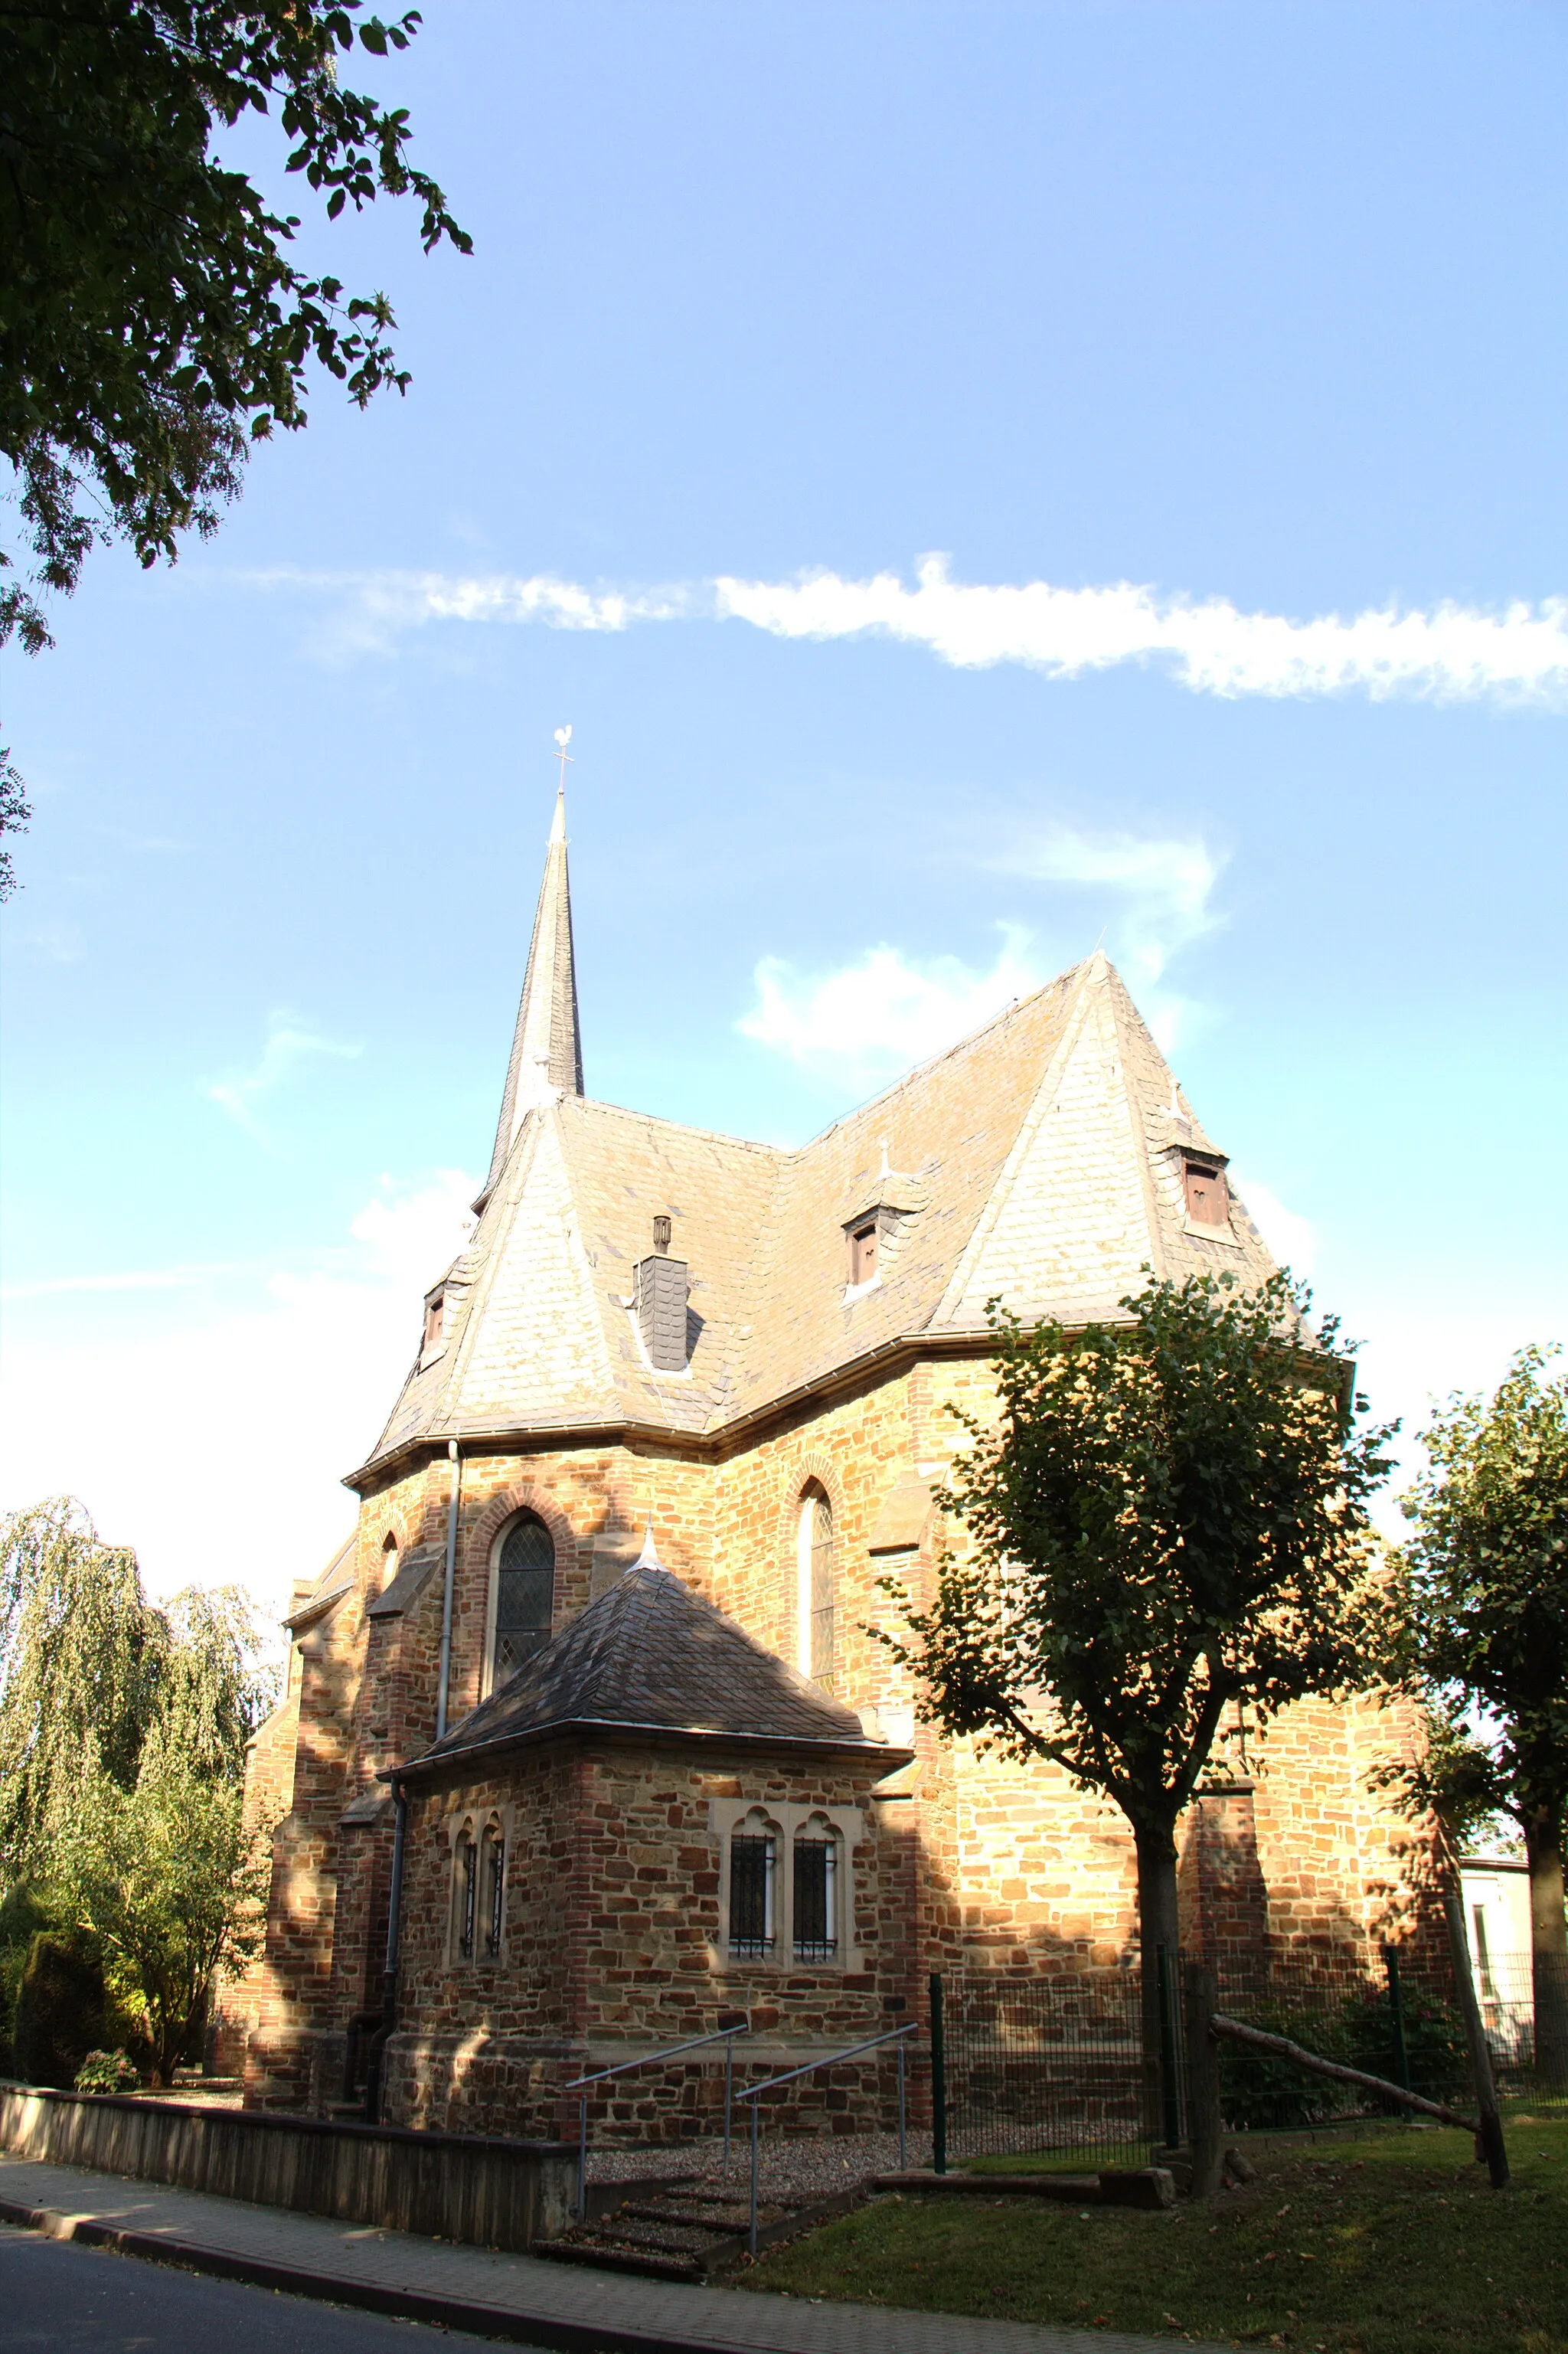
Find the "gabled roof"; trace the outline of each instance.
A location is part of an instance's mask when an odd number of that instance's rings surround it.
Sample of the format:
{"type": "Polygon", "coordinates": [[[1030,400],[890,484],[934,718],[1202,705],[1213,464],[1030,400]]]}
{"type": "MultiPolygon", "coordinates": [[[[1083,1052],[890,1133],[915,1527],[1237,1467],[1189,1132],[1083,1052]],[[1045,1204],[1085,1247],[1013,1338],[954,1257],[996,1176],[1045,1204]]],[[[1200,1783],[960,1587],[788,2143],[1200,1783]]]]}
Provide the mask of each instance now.
{"type": "Polygon", "coordinates": [[[1027,1319],[1113,1317],[1147,1264],[1160,1277],[1228,1267],[1249,1284],[1264,1279],[1275,1263],[1238,1198],[1224,1235],[1194,1232],[1185,1218],[1183,1153],[1213,1150],[1113,967],[1097,953],[793,1153],[716,1135],[566,1094],[526,1112],[461,1267],[440,1354],[414,1370],[372,1456],[372,1464],[414,1442],[625,1425],[713,1437],[900,1345],[979,1343],[992,1295],[1027,1319]],[[672,1376],[648,1364],[630,1306],[633,1267],[646,1253],[654,1213],[672,1214],[674,1255],[690,1265],[693,1342],[688,1370],[672,1376]],[[874,1288],[849,1293],[843,1228],[878,1193],[897,1196],[874,1288]]]}
{"type": "Polygon", "coordinates": [[[865,1754],[887,1772],[907,1762],[911,1753],[868,1740],[855,1712],[835,1702],[662,1567],[643,1562],[627,1572],[504,1685],[405,1771],[418,1772],[475,1752],[516,1744],[567,1732],[625,1731],[715,1737],[865,1754]]]}

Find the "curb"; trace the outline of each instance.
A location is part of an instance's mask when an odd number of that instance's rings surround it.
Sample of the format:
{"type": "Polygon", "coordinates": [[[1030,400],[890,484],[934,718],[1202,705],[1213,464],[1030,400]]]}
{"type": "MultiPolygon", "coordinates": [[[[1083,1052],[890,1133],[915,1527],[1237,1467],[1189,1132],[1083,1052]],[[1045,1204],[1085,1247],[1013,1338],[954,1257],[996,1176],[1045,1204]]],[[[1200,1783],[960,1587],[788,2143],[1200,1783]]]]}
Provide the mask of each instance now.
{"type": "Polygon", "coordinates": [[[718,2337],[686,2338],[614,2324],[591,2324],[411,2290],[407,2292],[108,2224],[90,2218],[0,2199],[0,2222],[125,2255],[306,2297],[548,2349],[554,2354],[760,2354],[756,2344],[732,2344],[718,2337]]]}

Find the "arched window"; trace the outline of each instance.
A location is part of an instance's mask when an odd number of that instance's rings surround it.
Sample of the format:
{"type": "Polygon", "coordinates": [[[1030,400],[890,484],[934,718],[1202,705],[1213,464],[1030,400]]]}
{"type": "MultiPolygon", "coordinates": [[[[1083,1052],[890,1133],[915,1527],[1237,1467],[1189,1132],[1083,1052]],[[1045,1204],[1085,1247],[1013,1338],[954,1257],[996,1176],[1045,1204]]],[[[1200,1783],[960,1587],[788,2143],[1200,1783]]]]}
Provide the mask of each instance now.
{"type": "Polygon", "coordinates": [[[504,1835],[499,1823],[493,1819],[486,1825],[482,1843],[480,1899],[482,1921],[482,1948],[485,1958],[495,1959],[501,1956],[504,1916],[505,1872],[506,1855],[504,1835]]]}
{"type": "Polygon", "coordinates": [[[792,1925],[794,1957],[805,1961],[832,1960],[839,1951],[839,1839],[826,1818],[813,1816],[798,1829],[792,1845],[792,1925]]]}
{"type": "Polygon", "coordinates": [[[832,1507],[823,1489],[814,1481],[802,1492],[798,1530],[799,1621],[799,1660],[800,1669],[829,1693],[833,1691],[835,1659],[835,1593],[832,1507]]]}
{"type": "Polygon", "coordinates": [[[743,1958],[764,1958],[773,1952],[775,1937],[777,1840],[772,1827],[764,1816],[753,1811],[735,1828],[730,1843],[728,1946],[731,1954],[743,1958]]]}
{"type": "Polygon", "coordinates": [[[555,1545],[548,1530],[536,1515],[525,1511],[512,1522],[503,1534],[493,1560],[490,1689],[503,1685],[543,1647],[549,1638],[554,1604],[555,1545]]]}
{"type": "Polygon", "coordinates": [[[457,1958],[471,1960],[474,1955],[479,1901],[479,1850],[472,1822],[464,1822],[453,1845],[452,1923],[452,1948],[457,1958]]]}
{"type": "Polygon", "coordinates": [[[385,1591],[391,1584],[397,1573],[399,1563],[399,1556],[397,1540],[394,1534],[388,1533],[383,1543],[380,1575],[381,1590],[385,1591]]]}

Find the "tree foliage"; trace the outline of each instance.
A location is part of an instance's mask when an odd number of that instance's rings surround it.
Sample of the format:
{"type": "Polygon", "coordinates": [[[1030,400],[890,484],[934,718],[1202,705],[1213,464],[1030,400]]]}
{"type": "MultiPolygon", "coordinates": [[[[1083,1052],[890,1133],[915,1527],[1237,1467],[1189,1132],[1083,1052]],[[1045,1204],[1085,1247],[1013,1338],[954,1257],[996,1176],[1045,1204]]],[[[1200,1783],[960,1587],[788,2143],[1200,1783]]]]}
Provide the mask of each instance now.
{"type": "Polygon", "coordinates": [[[241,1788],[204,1775],[162,1734],[150,1742],[133,1790],[102,1784],[95,1806],[72,1823],[60,1840],[54,1878],[70,1910],[143,1998],[154,2080],[168,2082],[215,1977],[238,1973],[257,1954],[264,1938],[270,1862],[267,1825],[245,1826],[241,1788]]]}
{"type": "Polygon", "coordinates": [[[930,1718],[1019,1759],[1048,1759],[1122,1809],[1137,1837],[1144,1954],[1176,1940],[1174,1829],[1224,1725],[1263,1727],[1278,1711],[1310,1694],[1333,1694],[1359,1681],[1367,1608],[1368,1499],[1387,1473],[1387,1427],[1355,1428],[1332,1319],[1309,1341],[1304,1324],[1309,1296],[1280,1273],[1249,1294],[1225,1276],[1154,1282],[1120,1303],[1128,1320],[1071,1331],[1051,1321],[1030,1332],[992,1302],[1001,1413],[994,1425],[961,1416],[972,1443],[938,1501],[968,1531],[969,1549],[942,1558],[930,1606],[908,1612],[909,1639],[891,1645],[919,1678],[930,1718]]]}
{"type": "Polygon", "coordinates": [[[313,363],[338,380],[361,407],[383,386],[407,387],[390,340],[395,314],[380,291],[345,297],[341,281],[301,267],[290,252],[301,217],[276,211],[243,172],[224,164],[214,143],[254,113],[276,120],[287,145],[286,165],[323,197],[328,219],[384,195],[412,195],[422,207],[422,242],[471,249],[437,183],[408,161],[408,115],[344,84],[338,62],[355,48],[378,57],[408,48],[420,16],[364,17],[363,0],[0,0],[0,451],[13,467],[29,573],[0,548],[0,644],[14,633],[34,652],[50,642],[41,596],[72,590],[94,541],[128,540],[143,565],[175,557],[181,534],[210,535],[238,484],[249,443],[306,421],[304,389],[313,363]]]}
{"type": "Polygon", "coordinates": [[[1421,1437],[1429,1465],[1404,1503],[1413,1533],[1401,1553],[1401,1620],[1393,1670],[1408,1687],[1435,1699],[1440,1720],[1477,1711],[1496,1728],[1494,1739],[1474,1744],[1488,1755],[1494,1804],[1506,1806],[1523,1829],[1530,1865],[1538,2038],[1568,2063],[1568,1923],[1564,1916],[1564,1840],[1568,1833],[1568,1380],[1549,1371],[1553,1351],[1530,1345],[1517,1352],[1493,1396],[1455,1396],[1421,1437]]]}
{"type": "Polygon", "coordinates": [[[133,1552],[102,1543],[80,1504],[58,1497],[9,1518],[0,1538],[0,1868],[7,1883],[40,1875],[57,1828],[79,1811],[101,1779],[131,1787],[155,1704],[164,1626],[145,1602],[133,1552]]]}
{"type": "MultiPolygon", "coordinates": [[[[258,1904],[266,1882],[266,1826],[241,1825],[244,1746],[272,1698],[273,1680],[257,1667],[258,1628],[248,1599],[238,1588],[185,1589],[160,1611],[145,1599],[133,1553],[102,1543],[79,1503],[61,1497],[11,1517],[0,1531],[0,1867],[12,1892],[0,1912],[0,1940],[9,1915],[32,1956],[63,1934],[73,1969],[96,1964],[118,2001],[142,2015],[154,2071],[167,2076],[217,1972],[243,1966],[260,1935],[258,1904]]],[[[48,2048],[75,2054],[103,2040],[96,2017],[70,2032],[51,2024],[48,2048]]],[[[0,1978],[26,2011],[19,1951],[0,1978]]]]}

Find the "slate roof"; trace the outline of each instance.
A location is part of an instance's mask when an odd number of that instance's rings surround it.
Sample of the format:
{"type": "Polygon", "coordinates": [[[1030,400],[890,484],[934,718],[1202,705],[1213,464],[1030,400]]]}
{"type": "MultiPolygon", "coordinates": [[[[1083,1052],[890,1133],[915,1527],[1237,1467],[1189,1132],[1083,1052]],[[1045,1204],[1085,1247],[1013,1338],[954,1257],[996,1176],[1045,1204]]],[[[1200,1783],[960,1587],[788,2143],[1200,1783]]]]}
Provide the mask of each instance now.
{"type": "Polygon", "coordinates": [[[511,1745],[569,1730],[622,1729],[701,1735],[856,1753],[874,1757],[887,1773],[908,1762],[911,1752],[868,1740],[857,1713],[831,1699],[663,1568],[639,1563],[585,1609],[531,1661],[406,1770],[417,1772],[481,1749],[511,1745]]]}
{"type": "MultiPolygon", "coordinates": [[[[1111,1317],[1147,1264],[1160,1277],[1225,1267],[1255,1284],[1275,1263],[1238,1198],[1224,1233],[1194,1232],[1186,1220],[1182,1150],[1213,1150],[1113,966],[1097,952],[795,1151],[731,1139],[584,1098],[567,1082],[518,1118],[469,1248],[449,1279],[446,1331],[439,1352],[416,1363],[365,1469],[412,1444],[629,1426],[713,1438],[899,1344],[980,1341],[993,1294],[1027,1319],[1111,1317]],[[633,1267],[651,1248],[652,1218],[672,1216],[672,1250],[691,1270],[690,1363],[680,1374],[656,1373],[644,1355],[630,1305],[633,1267]],[[894,1205],[874,1288],[848,1290],[844,1225],[880,1194],[894,1205]]],[[[570,938],[563,843],[551,843],[551,937],[570,938]]],[[[576,1038],[575,985],[567,974],[557,1013],[576,1038]]],[[[548,1026],[526,996],[518,1028],[548,1026]]]]}

